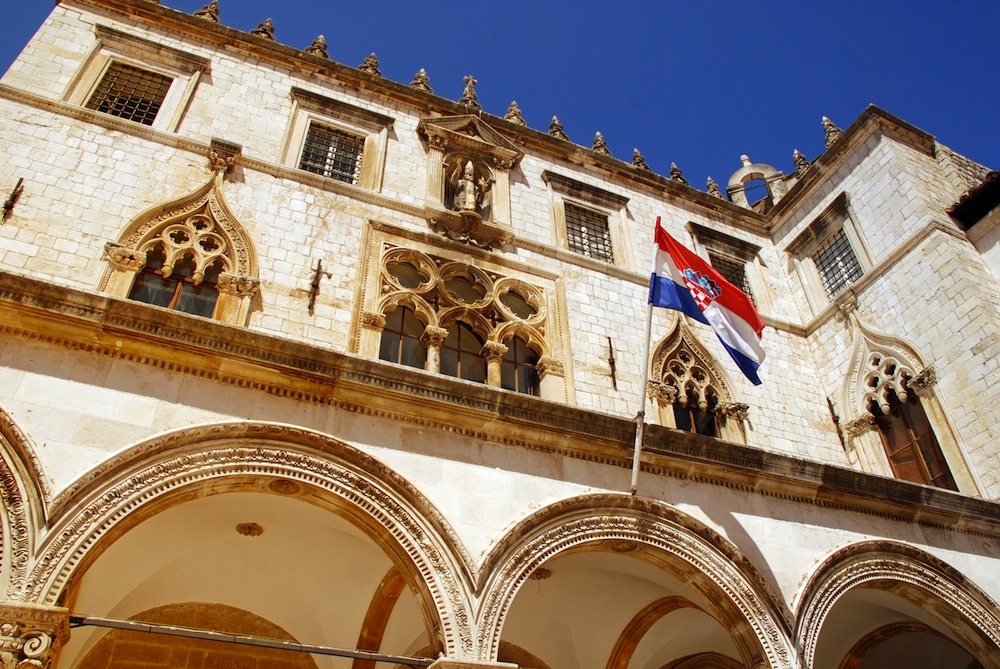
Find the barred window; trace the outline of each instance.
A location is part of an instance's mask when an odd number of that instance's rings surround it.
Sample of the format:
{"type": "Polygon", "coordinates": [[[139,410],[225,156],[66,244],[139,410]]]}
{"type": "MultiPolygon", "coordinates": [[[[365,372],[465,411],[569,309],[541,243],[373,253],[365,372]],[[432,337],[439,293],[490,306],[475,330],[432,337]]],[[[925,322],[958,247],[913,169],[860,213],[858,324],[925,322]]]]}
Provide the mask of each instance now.
{"type": "Polygon", "coordinates": [[[814,262],[819,273],[825,290],[831,299],[849,285],[862,277],[864,272],[844,230],[841,229],[824,242],[812,256],[814,262]]]}
{"type": "Polygon", "coordinates": [[[609,263],[613,262],[613,256],[607,215],[567,202],[565,208],[566,229],[568,243],[570,250],[595,259],[602,260],[609,263]]]}
{"type": "Polygon", "coordinates": [[[300,169],[343,182],[357,185],[360,174],[365,138],[337,129],[315,123],[310,123],[306,136],[299,166],[300,169]]]}
{"type": "Polygon", "coordinates": [[[745,263],[709,252],[709,256],[711,264],[724,278],[752,299],[752,296],[747,278],[745,263]]]}
{"type": "Polygon", "coordinates": [[[113,61],[85,106],[90,109],[147,125],[152,125],[172,82],[170,77],[113,61]]]}

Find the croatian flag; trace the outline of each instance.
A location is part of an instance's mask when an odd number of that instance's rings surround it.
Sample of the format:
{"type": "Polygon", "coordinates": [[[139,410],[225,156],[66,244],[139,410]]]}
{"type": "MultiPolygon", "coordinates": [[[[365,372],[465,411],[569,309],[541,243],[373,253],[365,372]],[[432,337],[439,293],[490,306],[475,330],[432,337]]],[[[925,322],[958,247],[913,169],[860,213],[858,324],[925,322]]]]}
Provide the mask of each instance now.
{"type": "Polygon", "coordinates": [[[766,356],[759,343],[764,324],[748,296],[730,283],[703,259],[680,244],[661,228],[658,217],[655,232],[655,254],[648,301],[654,306],[674,309],[712,327],[725,347],[748,379],[756,385],[762,384],[756,372],[766,356]]]}

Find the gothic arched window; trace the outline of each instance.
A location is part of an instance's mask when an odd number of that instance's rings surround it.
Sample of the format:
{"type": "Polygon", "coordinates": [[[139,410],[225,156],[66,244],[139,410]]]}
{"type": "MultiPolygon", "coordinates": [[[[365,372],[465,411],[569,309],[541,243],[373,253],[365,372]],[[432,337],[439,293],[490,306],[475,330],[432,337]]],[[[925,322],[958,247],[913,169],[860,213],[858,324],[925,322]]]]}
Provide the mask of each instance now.
{"type": "Polygon", "coordinates": [[[133,300],[164,307],[208,318],[212,317],[218,297],[217,280],[223,268],[221,259],[215,259],[206,266],[199,267],[193,254],[187,254],[182,257],[172,266],[166,265],[166,257],[162,245],[158,245],[146,252],[146,265],[138,275],[128,297],[133,300]]]}
{"type": "Polygon", "coordinates": [[[426,355],[426,348],[421,339],[425,326],[410,308],[405,306],[400,306],[386,316],[386,324],[382,332],[380,346],[379,358],[384,360],[422,369],[425,367],[426,355]]]}
{"type": "Polygon", "coordinates": [[[540,381],[536,366],[539,360],[539,356],[521,337],[515,336],[507,342],[507,350],[504,355],[501,370],[501,387],[518,392],[535,396],[539,395],[540,381]]]}
{"type": "Polygon", "coordinates": [[[486,381],[486,362],[482,354],[484,342],[469,326],[459,321],[449,329],[449,333],[442,346],[441,353],[440,371],[443,374],[481,383],[486,381]]]}

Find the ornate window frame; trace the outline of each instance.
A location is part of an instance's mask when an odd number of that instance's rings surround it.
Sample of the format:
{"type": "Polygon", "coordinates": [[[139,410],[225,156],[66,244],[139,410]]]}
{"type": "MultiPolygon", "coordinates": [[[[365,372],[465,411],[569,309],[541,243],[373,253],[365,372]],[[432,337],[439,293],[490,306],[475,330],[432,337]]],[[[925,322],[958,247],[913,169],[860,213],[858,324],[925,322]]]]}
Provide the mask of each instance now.
{"type": "Polygon", "coordinates": [[[321,183],[335,181],[373,191],[381,190],[388,143],[388,134],[394,123],[394,118],[293,86],[289,93],[293,103],[290,123],[282,160],[283,164],[305,174],[314,174],[299,168],[310,125],[315,124],[362,139],[364,144],[361,157],[361,163],[356,185],[315,174],[316,180],[321,183]]]}
{"type": "Polygon", "coordinates": [[[612,261],[593,258],[597,261],[628,268],[633,266],[626,235],[628,198],[595,187],[544,169],[541,177],[548,187],[552,209],[553,233],[557,246],[570,250],[567,227],[566,205],[570,204],[606,216],[611,245],[612,261]]]}
{"type": "MultiPolygon", "coordinates": [[[[165,76],[172,80],[166,95],[157,114],[150,127],[154,129],[169,132],[176,132],[189,106],[195,91],[203,75],[210,71],[210,60],[106,26],[98,24],[94,28],[97,44],[73,80],[63,97],[67,103],[83,107],[87,104],[113,64],[118,63],[165,76]]],[[[124,122],[137,122],[120,119],[124,122]]]]}
{"type": "Polygon", "coordinates": [[[875,417],[869,408],[872,402],[885,404],[888,391],[916,395],[937,439],[937,443],[948,465],[959,491],[966,494],[979,495],[981,488],[943,406],[937,398],[934,388],[938,379],[934,367],[925,363],[910,344],[901,339],[876,332],[861,322],[856,313],[851,312],[851,320],[854,325],[853,352],[843,388],[841,401],[844,411],[842,422],[846,450],[850,460],[864,471],[888,477],[895,477],[877,427],[875,417]],[[894,366],[893,374],[883,374],[887,364],[894,366]],[[911,380],[904,385],[904,376],[911,380]]]}
{"type": "Polygon", "coordinates": [[[109,265],[99,285],[100,290],[121,298],[128,298],[138,275],[142,272],[146,262],[146,249],[158,240],[167,228],[192,219],[200,219],[207,223],[213,235],[221,239],[227,250],[224,258],[225,270],[218,278],[217,287],[219,294],[212,316],[214,320],[245,326],[249,316],[252,299],[259,291],[258,265],[253,244],[243,227],[229,209],[220,189],[222,172],[218,171],[208,183],[189,195],[152,208],[139,215],[125,230],[117,242],[107,242],[103,258],[109,265]]]}
{"type": "Polygon", "coordinates": [[[678,315],[674,317],[674,325],[668,334],[656,347],[650,363],[651,367],[650,380],[647,387],[647,395],[655,401],[659,425],[677,429],[673,405],[693,392],[705,406],[702,410],[710,409],[715,416],[718,438],[738,443],[747,444],[747,428],[749,405],[733,401],[733,385],[724,369],[699,341],[684,319],[678,315]],[[676,373],[671,364],[679,358],[683,358],[684,378],[680,380],[683,387],[677,387],[676,373]],[[714,398],[714,407],[709,403],[714,398]]]}
{"type": "Polygon", "coordinates": [[[841,192],[830,205],[787,246],[785,250],[792,258],[808,302],[815,315],[821,312],[833,299],[827,293],[814,257],[819,250],[842,230],[860,266],[863,274],[869,273],[874,265],[874,256],[862,234],[850,204],[850,195],[846,192],[841,192]]]}

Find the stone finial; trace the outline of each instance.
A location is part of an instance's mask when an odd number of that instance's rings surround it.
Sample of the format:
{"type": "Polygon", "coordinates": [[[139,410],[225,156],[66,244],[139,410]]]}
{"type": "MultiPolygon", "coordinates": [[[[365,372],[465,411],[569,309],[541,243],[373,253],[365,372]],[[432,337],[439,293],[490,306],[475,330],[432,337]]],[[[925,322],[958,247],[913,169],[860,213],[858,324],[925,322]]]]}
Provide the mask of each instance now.
{"type": "Polygon", "coordinates": [[[741,162],[744,167],[749,167],[753,164],[752,163],[748,155],[744,154],[740,156],[740,158],[741,162]]]}
{"type": "Polygon", "coordinates": [[[320,35],[305,49],[305,53],[329,59],[329,55],[327,49],[328,45],[324,35],[320,35]]]}
{"type": "Polygon", "coordinates": [[[201,9],[194,12],[193,16],[208,20],[217,24],[220,22],[220,13],[218,0],[212,0],[201,9]]]}
{"type": "Polygon", "coordinates": [[[505,115],[504,119],[516,125],[524,127],[526,124],[522,116],[522,113],[516,101],[512,101],[509,106],[505,115]]]}
{"type": "Polygon", "coordinates": [[[274,25],[271,18],[267,18],[264,22],[259,23],[258,27],[250,31],[250,34],[266,39],[270,41],[275,41],[274,25]]]}
{"type": "Polygon", "coordinates": [[[380,78],[383,77],[379,69],[379,62],[375,53],[372,53],[365,58],[363,62],[358,68],[359,70],[380,78]]]}
{"type": "Polygon", "coordinates": [[[564,133],[563,126],[559,121],[558,116],[553,116],[550,125],[548,132],[549,135],[569,142],[568,136],[564,133]]]}
{"type": "Polygon", "coordinates": [[[710,196],[715,197],[721,199],[725,199],[725,196],[721,192],[719,185],[709,176],[707,179],[707,192],[710,196]]]}
{"type": "Polygon", "coordinates": [[[670,171],[670,180],[680,183],[684,185],[690,185],[687,179],[683,177],[683,173],[681,169],[677,167],[676,163],[671,162],[670,171]]]}
{"type": "Polygon", "coordinates": [[[827,117],[823,115],[822,119],[822,123],[825,133],[825,140],[824,138],[825,145],[828,149],[844,132],[827,117]]]}
{"type": "Polygon", "coordinates": [[[633,157],[632,162],[633,166],[642,170],[647,171],[651,171],[651,168],[647,164],[644,158],[638,149],[634,147],[633,153],[633,157]]]}
{"type": "Polygon", "coordinates": [[[592,149],[596,153],[607,156],[612,156],[612,154],[608,148],[601,132],[599,130],[595,135],[593,142],[592,149]]]}
{"type": "Polygon", "coordinates": [[[793,160],[795,167],[795,173],[797,177],[802,177],[811,165],[810,161],[800,152],[796,148],[793,153],[793,160]]]}
{"type": "Polygon", "coordinates": [[[478,98],[475,87],[478,82],[472,75],[466,75],[463,79],[466,85],[462,96],[459,101],[459,104],[476,110],[480,110],[481,106],[478,102],[478,98]]]}
{"type": "Polygon", "coordinates": [[[434,93],[429,83],[429,77],[424,68],[421,68],[415,75],[409,86],[414,89],[429,93],[434,93]]]}

